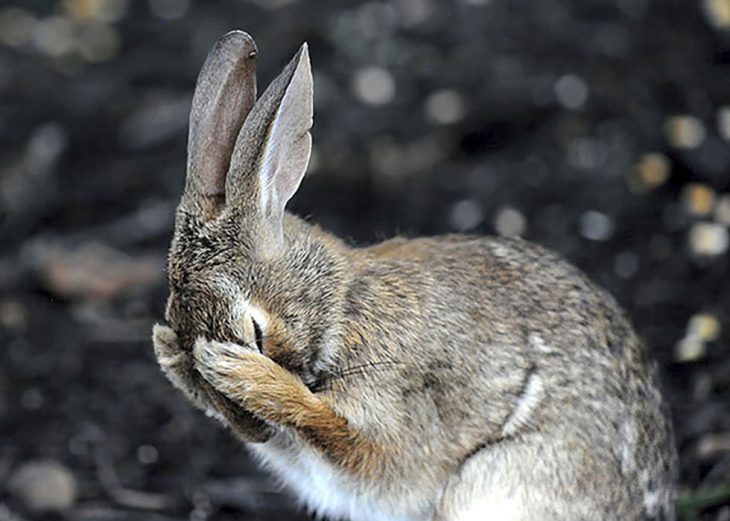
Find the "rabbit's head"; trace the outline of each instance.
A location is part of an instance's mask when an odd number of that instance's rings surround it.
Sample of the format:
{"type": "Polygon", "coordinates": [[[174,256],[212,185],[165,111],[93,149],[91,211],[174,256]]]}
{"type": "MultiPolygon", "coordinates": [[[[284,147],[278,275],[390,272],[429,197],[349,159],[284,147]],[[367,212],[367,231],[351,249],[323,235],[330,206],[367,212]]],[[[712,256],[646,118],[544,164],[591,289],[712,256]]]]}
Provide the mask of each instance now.
{"type": "Polygon", "coordinates": [[[284,213],[285,205],[299,187],[310,157],[313,108],[312,77],[306,43],[260,97],[256,101],[255,44],[247,34],[236,30],[220,40],[208,55],[197,82],[190,118],[186,185],[178,210],[169,260],[170,295],[166,315],[184,350],[189,350],[198,337],[234,342],[257,348],[307,379],[307,368],[316,363],[308,347],[322,340],[330,329],[323,300],[334,291],[326,279],[315,278],[333,271],[329,242],[335,240],[284,213]]]}

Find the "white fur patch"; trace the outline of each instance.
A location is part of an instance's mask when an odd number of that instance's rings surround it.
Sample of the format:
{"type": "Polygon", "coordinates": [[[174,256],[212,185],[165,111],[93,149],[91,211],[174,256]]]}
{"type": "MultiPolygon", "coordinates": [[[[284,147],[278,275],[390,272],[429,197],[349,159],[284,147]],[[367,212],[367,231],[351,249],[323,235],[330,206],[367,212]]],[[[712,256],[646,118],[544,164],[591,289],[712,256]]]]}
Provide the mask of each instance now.
{"type": "Polygon", "coordinates": [[[551,346],[547,345],[543,338],[539,335],[535,334],[531,334],[529,337],[529,342],[530,346],[543,353],[550,353],[555,351],[551,346]]]}
{"type": "Polygon", "coordinates": [[[655,516],[658,512],[659,500],[660,499],[658,491],[647,490],[644,494],[643,502],[646,514],[651,516],[655,516]]]}
{"type": "Polygon", "coordinates": [[[523,507],[524,501],[505,489],[504,490],[494,489],[470,503],[461,510],[453,517],[453,521],[485,521],[489,520],[510,521],[524,521],[528,519],[527,515],[523,507]]]}
{"type": "Polygon", "coordinates": [[[245,299],[239,296],[235,299],[231,309],[231,318],[232,322],[231,326],[239,335],[242,339],[247,337],[244,330],[244,325],[248,319],[252,319],[256,322],[265,337],[268,331],[269,321],[268,315],[264,310],[245,299]]]}
{"type": "Polygon", "coordinates": [[[544,395],[544,387],[542,379],[537,373],[534,372],[529,374],[522,393],[519,398],[515,407],[505,423],[502,432],[503,437],[515,434],[523,427],[528,424],[535,409],[537,407],[544,395]]]}
{"type": "Polygon", "coordinates": [[[346,519],[350,521],[422,521],[429,518],[429,512],[422,512],[418,514],[396,513],[383,501],[373,496],[374,492],[365,488],[355,480],[340,471],[314,450],[298,443],[297,449],[281,446],[275,438],[263,444],[248,444],[249,449],[278,477],[283,484],[290,488],[301,501],[312,511],[332,519],[346,519]]]}
{"type": "Polygon", "coordinates": [[[637,428],[634,419],[627,419],[622,423],[620,428],[621,450],[621,466],[623,474],[627,474],[634,469],[636,465],[635,458],[635,452],[638,435],[637,428]]]}

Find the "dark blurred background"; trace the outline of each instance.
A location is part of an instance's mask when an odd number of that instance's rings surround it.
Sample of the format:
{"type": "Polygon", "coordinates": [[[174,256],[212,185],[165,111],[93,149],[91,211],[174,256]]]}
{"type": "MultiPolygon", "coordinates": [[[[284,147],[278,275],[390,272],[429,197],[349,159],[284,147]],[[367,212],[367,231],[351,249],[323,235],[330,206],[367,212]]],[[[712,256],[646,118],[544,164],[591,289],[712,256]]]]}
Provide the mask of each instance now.
{"type": "Polygon", "coordinates": [[[730,287],[728,264],[730,205],[730,0],[428,0],[356,1],[27,0],[0,4],[0,520],[206,520],[306,519],[250,461],[240,443],[185,402],[160,374],[152,353],[149,329],[162,318],[166,293],[164,266],[174,210],[184,181],[188,110],[196,76],[209,46],[226,31],[239,27],[253,34],[259,45],[259,82],[262,89],[305,40],[311,45],[316,94],[313,161],[291,210],[360,245],[398,234],[413,236],[460,231],[520,235],[561,252],[617,297],[634,321],[659,364],[673,412],[681,458],[681,508],[685,519],[730,520],[730,287]]]}

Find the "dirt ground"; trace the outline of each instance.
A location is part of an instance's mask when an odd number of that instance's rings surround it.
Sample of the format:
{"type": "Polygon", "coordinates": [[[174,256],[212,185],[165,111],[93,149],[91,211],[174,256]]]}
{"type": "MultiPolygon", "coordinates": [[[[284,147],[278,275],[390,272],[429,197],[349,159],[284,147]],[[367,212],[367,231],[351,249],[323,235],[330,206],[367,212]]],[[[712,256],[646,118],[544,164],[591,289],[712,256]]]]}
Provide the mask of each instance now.
{"type": "Polygon", "coordinates": [[[672,409],[681,461],[681,511],[685,519],[730,521],[730,288],[728,244],[730,217],[730,3],[726,0],[397,0],[386,2],[260,0],[256,2],[166,0],[28,0],[0,4],[0,520],[247,520],[306,519],[246,455],[245,449],[222,428],[196,411],[167,383],[155,364],[150,341],[151,326],[162,319],[166,294],[164,265],[174,212],[184,180],[187,118],[195,78],[209,46],[228,29],[242,28],[258,41],[260,86],[268,82],[305,39],[310,44],[316,91],[313,164],[290,209],[359,245],[397,234],[411,236],[460,231],[520,235],[559,251],[615,296],[629,313],[659,366],[672,409]]]}

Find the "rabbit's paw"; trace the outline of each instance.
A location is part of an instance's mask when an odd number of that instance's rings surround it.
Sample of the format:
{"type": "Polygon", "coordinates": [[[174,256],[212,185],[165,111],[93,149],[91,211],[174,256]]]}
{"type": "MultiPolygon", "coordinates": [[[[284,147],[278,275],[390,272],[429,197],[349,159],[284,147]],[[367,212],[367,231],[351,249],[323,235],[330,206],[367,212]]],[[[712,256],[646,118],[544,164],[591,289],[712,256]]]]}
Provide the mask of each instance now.
{"type": "Polygon", "coordinates": [[[171,328],[161,325],[155,325],[153,329],[153,345],[156,358],[163,372],[170,382],[180,390],[200,408],[207,409],[208,405],[203,392],[197,384],[191,357],[181,349],[176,334],[171,328]]]}
{"type": "Polygon", "coordinates": [[[300,409],[308,407],[313,396],[300,379],[267,357],[240,345],[199,339],[196,343],[193,352],[196,367],[204,379],[234,402],[262,419],[281,424],[296,424],[300,409]]]}

